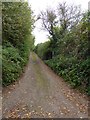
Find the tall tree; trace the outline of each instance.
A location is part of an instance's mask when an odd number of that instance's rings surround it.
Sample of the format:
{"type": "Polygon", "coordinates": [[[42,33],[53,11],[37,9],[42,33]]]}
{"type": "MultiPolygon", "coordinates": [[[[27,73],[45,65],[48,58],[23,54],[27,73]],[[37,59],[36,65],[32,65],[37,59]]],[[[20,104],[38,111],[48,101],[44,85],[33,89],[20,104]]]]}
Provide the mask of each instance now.
{"type": "Polygon", "coordinates": [[[81,19],[81,10],[80,6],[70,5],[68,6],[66,2],[62,2],[64,3],[59,3],[57,10],[58,12],[59,23],[61,27],[62,27],[64,31],[68,29],[69,27],[69,29],[76,25],[77,24],[78,24],[81,19]]]}
{"type": "Polygon", "coordinates": [[[55,36],[54,31],[54,26],[55,26],[57,22],[56,23],[56,18],[57,18],[54,10],[50,9],[45,9],[47,10],[40,13],[40,18],[42,21],[42,25],[45,31],[46,29],[48,31],[50,35],[54,37],[55,36]]]}

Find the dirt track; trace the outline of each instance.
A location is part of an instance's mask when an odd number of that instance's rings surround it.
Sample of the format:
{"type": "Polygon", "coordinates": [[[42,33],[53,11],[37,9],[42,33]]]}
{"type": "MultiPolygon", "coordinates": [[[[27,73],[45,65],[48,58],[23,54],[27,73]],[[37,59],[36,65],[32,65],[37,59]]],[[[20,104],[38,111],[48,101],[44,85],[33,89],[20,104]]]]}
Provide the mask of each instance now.
{"type": "Polygon", "coordinates": [[[88,114],[88,110],[87,109],[88,103],[87,98],[86,96],[79,93],[75,90],[71,89],[70,86],[67,85],[62,78],[58,77],[50,68],[46,66],[43,62],[36,54],[32,53],[30,55],[30,59],[27,67],[26,68],[25,72],[18,82],[3,89],[3,118],[9,117],[16,118],[59,118],[87,118],[88,114]]]}

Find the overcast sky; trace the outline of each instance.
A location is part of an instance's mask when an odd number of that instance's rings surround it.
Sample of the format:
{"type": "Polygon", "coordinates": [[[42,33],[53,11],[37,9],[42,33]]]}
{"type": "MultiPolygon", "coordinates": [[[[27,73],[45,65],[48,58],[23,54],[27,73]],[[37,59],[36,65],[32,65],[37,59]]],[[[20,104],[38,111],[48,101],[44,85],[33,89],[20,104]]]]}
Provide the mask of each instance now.
{"type": "MultiPolygon", "coordinates": [[[[88,3],[90,0],[28,0],[29,5],[31,5],[32,10],[33,10],[35,15],[38,15],[40,11],[45,10],[47,7],[56,8],[56,7],[58,4],[59,3],[63,3],[61,2],[65,1],[69,4],[81,5],[82,10],[87,10],[88,8],[88,3]]],[[[39,21],[37,21],[35,25],[36,25],[36,26],[33,33],[34,33],[36,40],[35,39],[35,44],[37,44],[45,41],[48,40],[47,37],[48,33],[42,30],[41,29],[41,22],[39,21]]]]}

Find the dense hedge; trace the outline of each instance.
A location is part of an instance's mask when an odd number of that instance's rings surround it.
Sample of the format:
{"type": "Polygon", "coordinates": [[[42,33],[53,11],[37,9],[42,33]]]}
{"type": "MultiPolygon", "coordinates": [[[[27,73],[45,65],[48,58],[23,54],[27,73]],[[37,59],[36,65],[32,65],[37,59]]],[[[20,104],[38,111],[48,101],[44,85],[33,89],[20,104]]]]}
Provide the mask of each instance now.
{"type": "Polygon", "coordinates": [[[32,49],[34,42],[34,40],[32,34],[31,34],[33,26],[32,12],[30,8],[29,8],[27,3],[17,2],[16,3],[12,2],[6,2],[2,3],[2,36],[3,40],[2,45],[3,46],[2,53],[2,83],[4,86],[8,85],[17,80],[17,79],[20,75],[22,72],[25,65],[27,64],[30,52],[31,48],[32,49]]]}
{"type": "Polygon", "coordinates": [[[73,88],[75,88],[79,86],[83,86],[83,91],[88,91],[90,89],[89,87],[88,80],[89,82],[89,78],[90,74],[89,76],[90,70],[90,60],[88,59],[84,61],[80,62],[80,61],[75,59],[75,58],[72,57],[71,59],[71,57],[67,58],[64,56],[58,56],[50,60],[46,61],[46,65],[47,64],[59,75],[63,77],[65,81],[68,81],[73,88]]]}

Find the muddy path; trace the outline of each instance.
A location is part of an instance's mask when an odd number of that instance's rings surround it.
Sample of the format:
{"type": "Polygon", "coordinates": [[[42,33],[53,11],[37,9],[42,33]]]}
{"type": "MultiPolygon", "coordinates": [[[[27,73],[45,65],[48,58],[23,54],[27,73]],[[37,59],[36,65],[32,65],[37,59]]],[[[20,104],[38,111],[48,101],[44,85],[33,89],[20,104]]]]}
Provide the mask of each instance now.
{"type": "Polygon", "coordinates": [[[81,94],[75,90],[71,89],[69,85],[68,84],[64,82],[64,80],[56,75],[49,67],[45,65],[41,59],[34,53],[31,53],[30,55],[30,59],[27,67],[26,68],[25,72],[18,82],[9,86],[8,87],[3,89],[3,106],[2,104],[3,110],[3,118],[46,118],[87,118],[88,116],[88,101],[86,96],[81,94]]]}

